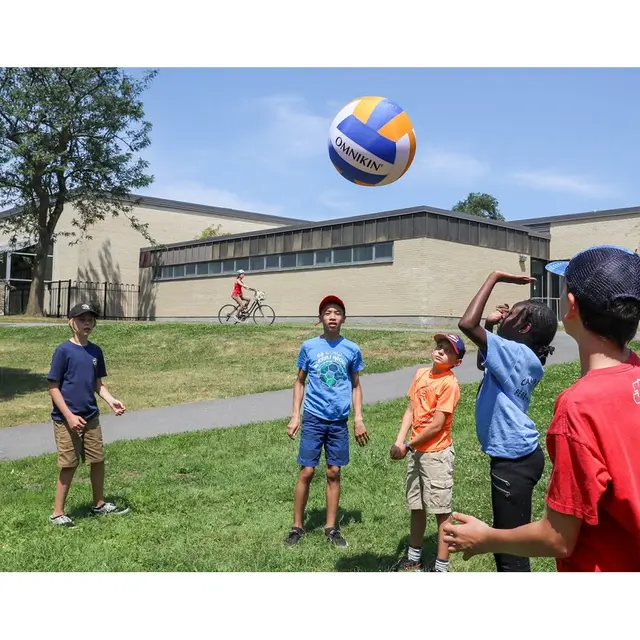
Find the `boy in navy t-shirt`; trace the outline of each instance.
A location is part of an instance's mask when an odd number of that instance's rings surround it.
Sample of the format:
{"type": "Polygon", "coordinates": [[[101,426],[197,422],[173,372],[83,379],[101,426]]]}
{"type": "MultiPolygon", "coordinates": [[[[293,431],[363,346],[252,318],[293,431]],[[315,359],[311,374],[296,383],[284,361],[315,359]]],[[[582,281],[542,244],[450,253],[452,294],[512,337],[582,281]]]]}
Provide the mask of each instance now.
{"type": "Polygon", "coordinates": [[[125,412],[125,405],[110,394],[102,380],[107,375],[104,357],[101,348],[87,339],[95,326],[98,313],[88,304],[78,304],[69,311],[69,325],[73,332],[73,337],[61,344],[55,349],[48,378],[53,407],[51,414],[54,425],[54,433],[58,455],[59,476],[56,488],[54,511],[50,518],[51,523],[58,526],[74,526],[73,522],[63,511],[71,483],[80,459],[92,465],[90,473],[94,503],[92,510],[93,514],[126,513],[129,509],[121,510],[112,503],[103,501],[104,475],[104,447],[99,419],[99,411],[96,399],[96,393],[106,401],[117,416],[125,412]]]}
{"type": "Polygon", "coordinates": [[[327,481],[326,498],[327,502],[325,535],[327,540],[339,548],[349,546],[336,524],[340,492],[340,469],[349,463],[349,436],[347,424],[352,404],[354,409],[354,429],[356,442],[362,447],[368,442],[368,434],[362,418],[363,397],[358,374],[364,367],[361,350],[358,345],[341,336],[340,331],[346,317],[344,301],[335,296],[328,296],[322,300],[319,306],[319,317],[324,329],[323,335],[306,341],[302,345],[297,362],[298,374],[294,387],[292,416],[288,426],[288,436],[293,439],[300,429],[302,400],[304,395],[301,438],[298,459],[301,469],[295,492],[293,526],[285,542],[289,546],[296,545],[304,534],[303,519],[309,493],[309,488],[324,446],[327,466],[327,481]],[[308,384],[305,397],[305,383],[308,377],[308,384]]]}

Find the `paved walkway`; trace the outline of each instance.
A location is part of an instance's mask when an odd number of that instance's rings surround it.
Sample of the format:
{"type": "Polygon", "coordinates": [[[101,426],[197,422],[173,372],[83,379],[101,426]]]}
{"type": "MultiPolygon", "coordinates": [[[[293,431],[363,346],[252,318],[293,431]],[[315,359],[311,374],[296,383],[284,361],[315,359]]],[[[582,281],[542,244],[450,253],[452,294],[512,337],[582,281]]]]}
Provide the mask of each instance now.
{"type": "MultiPolygon", "coordinates": [[[[288,389],[279,391],[129,412],[120,417],[105,413],[102,417],[105,442],[153,437],[158,435],[237,426],[288,418],[291,412],[292,392],[288,389]]],[[[0,428],[0,460],[10,460],[56,452],[51,423],[42,424],[0,428]]],[[[363,375],[362,380],[364,399],[366,404],[393,400],[405,396],[417,367],[413,367],[387,373],[363,375]]],[[[548,359],[548,365],[575,360],[578,356],[576,343],[563,332],[558,332],[554,345],[557,351],[548,359]]],[[[456,375],[461,383],[478,382],[483,374],[477,369],[475,353],[471,352],[456,371],[456,375]]]]}

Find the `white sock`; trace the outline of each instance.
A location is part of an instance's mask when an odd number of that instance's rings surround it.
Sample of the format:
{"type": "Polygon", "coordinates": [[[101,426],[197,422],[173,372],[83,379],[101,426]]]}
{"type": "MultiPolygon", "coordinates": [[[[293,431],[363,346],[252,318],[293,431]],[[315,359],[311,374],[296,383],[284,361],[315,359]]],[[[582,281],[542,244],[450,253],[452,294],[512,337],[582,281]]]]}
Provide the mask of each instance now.
{"type": "Polygon", "coordinates": [[[449,561],[448,560],[444,560],[436,559],[435,564],[435,571],[438,572],[448,572],[449,565],[449,561]]]}
{"type": "Polygon", "coordinates": [[[408,559],[413,562],[420,562],[421,560],[421,549],[416,549],[410,546],[409,545],[408,554],[408,559]]]}

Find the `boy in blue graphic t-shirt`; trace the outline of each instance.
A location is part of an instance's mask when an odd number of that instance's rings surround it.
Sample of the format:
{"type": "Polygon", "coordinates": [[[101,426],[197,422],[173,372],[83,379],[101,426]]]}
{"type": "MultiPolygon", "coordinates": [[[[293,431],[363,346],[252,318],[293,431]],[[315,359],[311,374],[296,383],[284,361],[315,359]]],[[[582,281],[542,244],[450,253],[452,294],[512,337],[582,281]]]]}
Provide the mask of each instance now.
{"type": "Polygon", "coordinates": [[[368,442],[368,435],[362,416],[363,397],[358,374],[364,367],[361,350],[358,345],[339,335],[346,317],[345,306],[342,300],[335,296],[328,296],[322,300],[319,306],[319,317],[324,329],[323,335],[306,341],[301,347],[297,363],[298,373],[294,387],[292,416],[288,426],[288,436],[293,439],[302,426],[298,460],[301,469],[294,496],[294,519],[293,526],[285,542],[289,546],[296,545],[304,534],[303,517],[309,494],[309,488],[324,445],[327,466],[326,513],[325,535],[328,541],[339,547],[349,546],[336,524],[340,493],[340,469],[349,463],[349,437],[347,423],[352,404],[354,409],[354,429],[356,442],[362,447],[368,442]],[[308,384],[305,396],[305,383],[308,379],[308,384]],[[304,413],[301,421],[301,407],[304,413]]]}

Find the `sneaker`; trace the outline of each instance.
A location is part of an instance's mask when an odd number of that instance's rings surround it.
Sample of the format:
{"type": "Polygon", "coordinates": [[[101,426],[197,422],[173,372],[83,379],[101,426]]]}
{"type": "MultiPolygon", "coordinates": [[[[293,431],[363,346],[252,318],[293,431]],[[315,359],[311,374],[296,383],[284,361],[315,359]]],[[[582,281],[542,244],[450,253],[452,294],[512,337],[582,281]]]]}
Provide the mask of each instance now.
{"type": "Polygon", "coordinates": [[[425,572],[444,572],[437,569],[436,570],[436,565],[435,560],[429,564],[425,570],[425,572]]]}
{"type": "Polygon", "coordinates": [[[334,527],[335,528],[331,528],[325,529],[325,536],[327,541],[338,547],[348,547],[348,544],[346,540],[343,536],[339,529],[334,527]]]}
{"type": "Polygon", "coordinates": [[[293,527],[285,540],[285,546],[295,546],[300,540],[303,537],[304,533],[303,529],[297,527],[293,527]]]}
{"type": "Polygon", "coordinates": [[[50,516],[49,520],[52,525],[66,527],[73,527],[76,525],[71,518],[65,515],[61,515],[56,517],[50,516]]]}
{"type": "Polygon", "coordinates": [[[420,572],[424,570],[423,564],[420,560],[418,561],[414,561],[409,559],[408,555],[406,555],[397,563],[395,567],[396,571],[401,572],[420,572]]]}
{"type": "Polygon", "coordinates": [[[126,508],[122,509],[118,508],[115,504],[109,502],[105,502],[99,507],[92,506],[91,512],[96,515],[102,515],[111,514],[122,515],[128,513],[130,510],[130,508],[126,508]]]}

